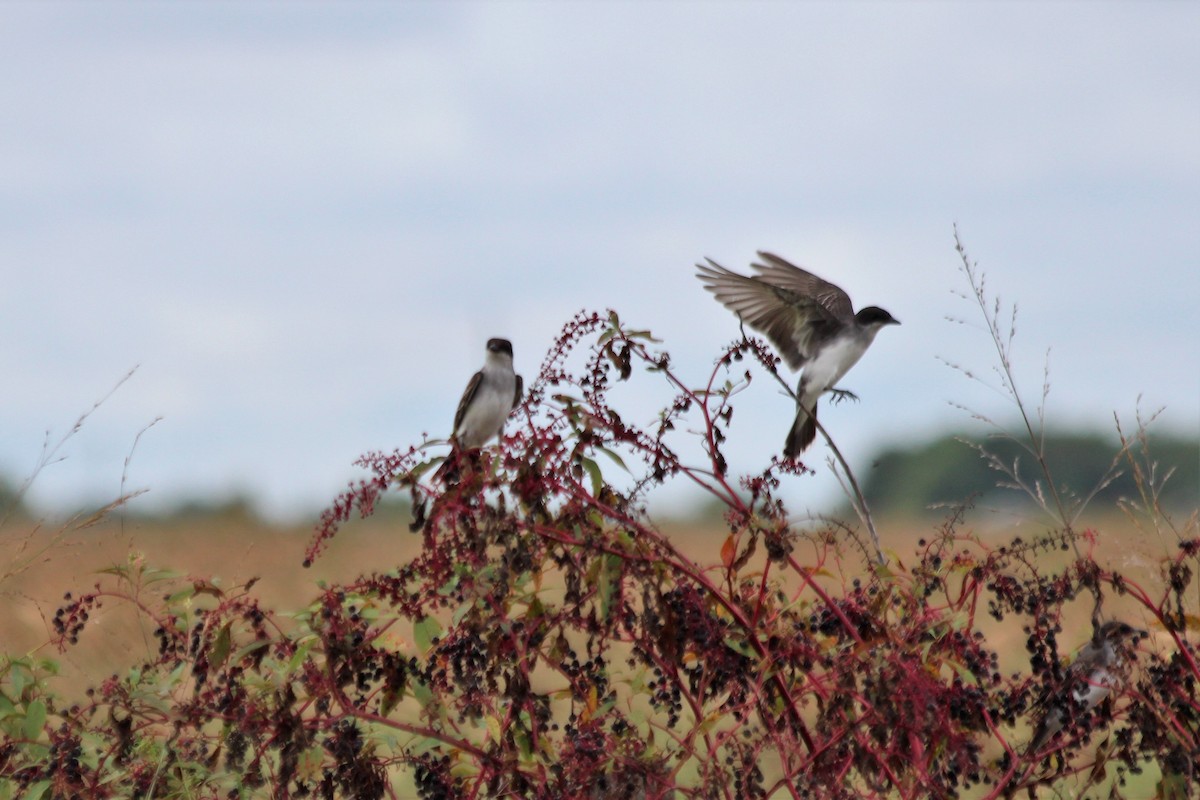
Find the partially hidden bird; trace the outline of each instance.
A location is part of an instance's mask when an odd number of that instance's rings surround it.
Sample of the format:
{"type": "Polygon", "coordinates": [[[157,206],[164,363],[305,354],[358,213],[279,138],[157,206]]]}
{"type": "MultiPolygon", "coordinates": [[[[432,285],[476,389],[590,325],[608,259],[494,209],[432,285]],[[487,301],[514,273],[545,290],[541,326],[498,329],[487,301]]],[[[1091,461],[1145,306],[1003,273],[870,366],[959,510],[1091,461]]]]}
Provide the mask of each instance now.
{"type": "Polygon", "coordinates": [[[1095,631],[1093,638],[1084,645],[1065,672],[1061,690],[1043,697],[1039,704],[1041,715],[1025,753],[1035,757],[1064,726],[1069,719],[1095,708],[1126,678],[1128,664],[1121,654],[1125,642],[1148,634],[1121,621],[1112,620],[1104,623],[1095,631]]]}
{"type": "Polygon", "coordinates": [[[883,326],[900,323],[888,311],[876,306],[868,306],[855,313],[849,295],[839,287],[771,253],[759,251],[760,261],[751,265],[756,274],[749,276],[733,272],[709,259],[697,265],[699,277],[709,291],[746,324],[766,335],[791,370],[803,370],[797,389],[797,412],[785,443],[784,454],[787,458],[797,458],[815,440],[818,399],[827,392],[857,399],[853,393],[836,387],[836,383],[858,362],[883,326]]]}

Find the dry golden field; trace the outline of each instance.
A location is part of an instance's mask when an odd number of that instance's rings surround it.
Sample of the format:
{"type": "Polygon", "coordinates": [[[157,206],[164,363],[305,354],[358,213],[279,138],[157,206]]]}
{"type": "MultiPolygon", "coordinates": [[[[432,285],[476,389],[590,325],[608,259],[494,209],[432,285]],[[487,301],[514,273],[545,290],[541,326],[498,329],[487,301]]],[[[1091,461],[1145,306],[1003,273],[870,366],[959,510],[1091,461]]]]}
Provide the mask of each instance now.
{"type": "MultiPolygon", "coordinates": [[[[152,627],[113,600],[93,614],[77,645],[60,654],[48,644],[54,614],[66,591],[78,595],[101,581],[112,587],[116,581],[101,571],[137,558],[147,565],[180,573],[180,580],[205,577],[227,590],[257,579],[252,591],[265,608],[286,613],[304,608],[318,593],[317,581],[342,582],[368,572],[384,571],[409,559],[422,544],[419,536],[408,532],[407,519],[393,515],[346,525],[310,570],[300,565],[312,530],[307,526],[281,527],[267,525],[243,515],[220,515],[173,521],[122,520],[118,514],[86,527],[57,530],[11,520],[0,533],[0,554],[6,567],[0,573],[0,597],[5,613],[0,614],[0,652],[16,655],[36,651],[60,661],[67,684],[76,688],[132,666],[155,650],[152,627]]],[[[1136,526],[1123,516],[1115,515],[1088,523],[1098,534],[1098,561],[1145,585],[1157,585],[1157,563],[1174,544],[1136,526]]],[[[718,520],[705,523],[669,521],[661,528],[684,553],[699,562],[716,563],[727,532],[718,520]]],[[[904,563],[912,563],[918,539],[932,536],[939,523],[935,520],[882,520],[879,524],[884,546],[904,563]]],[[[974,531],[987,543],[1002,544],[1018,534],[1027,538],[1045,531],[1038,525],[973,527],[969,518],[963,530],[974,531]]],[[[996,648],[1018,669],[1024,649],[1006,645],[1021,638],[1020,631],[1001,627],[994,632],[996,648]]],[[[1088,633],[1086,620],[1091,608],[1075,608],[1081,626],[1079,637],[1064,636],[1064,642],[1081,643],[1088,633]]],[[[1117,612],[1120,601],[1112,601],[1105,613],[1117,612]]],[[[1147,621],[1134,616],[1129,620],[1147,628],[1147,621]]],[[[804,563],[802,542],[796,556],[804,563]]]]}

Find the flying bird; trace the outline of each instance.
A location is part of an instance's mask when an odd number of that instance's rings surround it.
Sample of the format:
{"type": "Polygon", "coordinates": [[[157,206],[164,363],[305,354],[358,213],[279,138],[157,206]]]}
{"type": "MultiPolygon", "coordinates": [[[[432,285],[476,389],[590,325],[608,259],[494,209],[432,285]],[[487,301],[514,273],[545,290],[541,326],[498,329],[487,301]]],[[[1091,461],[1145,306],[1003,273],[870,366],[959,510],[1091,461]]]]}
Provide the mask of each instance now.
{"type": "Polygon", "coordinates": [[[1112,688],[1123,680],[1126,666],[1119,652],[1122,643],[1129,639],[1147,635],[1146,631],[1138,630],[1123,622],[1112,620],[1101,625],[1089,642],[1082,648],[1066,672],[1061,692],[1056,696],[1044,697],[1041,705],[1045,708],[1026,751],[1026,755],[1036,755],[1062,729],[1069,718],[1095,708],[1110,694],[1112,688]]]}
{"type": "Polygon", "coordinates": [[[487,341],[484,366],[472,376],[457,407],[451,439],[453,451],[435,476],[452,480],[457,476],[457,469],[451,465],[456,463],[461,452],[480,448],[493,438],[501,437],[507,416],[520,401],[523,393],[523,378],[514,371],[511,341],[501,338],[492,338],[487,341]]]}
{"type": "Polygon", "coordinates": [[[699,278],[714,296],[748,325],[766,335],[792,371],[803,369],[797,391],[797,414],[786,440],[784,453],[789,459],[798,457],[816,438],[817,400],[826,392],[857,399],[853,393],[836,388],[835,384],[859,361],[882,327],[900,323],[885,310],[876,306],[868,306],[855,313],[849,296],[839,287],[770,253],[759,251],[761,262],[751,264],[757,275],[747,276],[730,271],[708,258],[706,264],[697,264],[699,278]]]}

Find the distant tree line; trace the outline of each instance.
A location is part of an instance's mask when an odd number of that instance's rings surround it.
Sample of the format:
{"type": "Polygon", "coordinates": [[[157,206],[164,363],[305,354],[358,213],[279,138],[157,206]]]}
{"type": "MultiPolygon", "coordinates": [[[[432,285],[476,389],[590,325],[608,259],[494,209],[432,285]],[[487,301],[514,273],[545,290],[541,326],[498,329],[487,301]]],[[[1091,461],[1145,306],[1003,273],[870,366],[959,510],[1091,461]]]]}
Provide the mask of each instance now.
{"type": "Polygon", "coordinates": [[[12,484],[5,480],[3,476],[0,476],[0,519],[6,516],[15,517],[21,517],[26,516],[25,508],[21,501],[17,491],[12,484]]]}
{"type": "MultiPolygon", "coordinates": [[[[1023,494],[997,485],[1008,480],[981,456],[978,447],[985,447],[1008,465],[1019,459],[1020,470],[1032,481],[1039,473],[1029,455],[1013,440],[947,435],[909,447],[891,447],[858,468],[864,482],[864,494],[871,508],[878,514],[926,515],[943,506],[973,498],[977,505],[1005,507],[1028,501],[1023,494]]],[[[1099,434],[1061,433],[1046,436],[1045,449],[1050,468],[1060,486],[1076,497],[1088,495],[1102,480],[1119,450],[1119,444],[1099,434]]],[[[1170,472],[1159,499],[1164,511],[1188,514],[1200,506],[1200,440],[1186,437],[1148,436],[1148,451],[1160,478],[1170,472]]],[[[204,517],[260,519],[254,500],[246,494],[225,498],[184,501],[169,509],[155,512],[133,509],[134,514],[154,521],[191,520],[204,517]]],[[[1093,502],[1110,509],[1123,499],[1138,499],[1138,491],[1126,459],[1116,467],[1121,474],[1097,493],[1093,502]]],[[[15,519],[32,516],[12,483],[0,476],[0,513],[15,519]]],[[[411,514],[407,498],[386,498],[376,510],[375,517],[406,517],[411,514]]],[[[706,507],[701,516],[719,512],[720,503],[706,507]]],[[[1142,459],[1140,446],[1134,456],[1142,459]]]]}
{"type": "MultiPolygon", "coordinates": [[[[868,502],[877,513],[924,514],[937,505],[958,503],[973,497],[979,505],[1003,506],[1028,502],[1023,493],[998,486],[1011,479],[994,469],[978,448],[984,447],[1006,465],[1018,465],[1019,473],[1033,482],[1041,473],[1031,455],[1012,439],[946,435],[930,442],[908,447],[887,449],[872,462],[859,468],[868,502]]],[[[1097,434],[1058,433],[1046,436],[1044,448],[1051,472],[1056,478],[1059,488],[1076,497],[1087,497],[1103,480],[1121,447],[1115,441],[1097,434]]],[[[1159,500],[1165,511],[1188,513],[1200,506],[1200,439],[1149,435],[1146,450],[1159,478],[1174,470],[1163,486],[1159,500]]],[[[1128,459],[1122,456],[1116,468],[1121,474],[1097,492],[1093,502],[1111,510],[1121,499],[1141,500],[1128,459]]],[[[1131,454],[1148,468],[1139,443],[1131,454]]]]}

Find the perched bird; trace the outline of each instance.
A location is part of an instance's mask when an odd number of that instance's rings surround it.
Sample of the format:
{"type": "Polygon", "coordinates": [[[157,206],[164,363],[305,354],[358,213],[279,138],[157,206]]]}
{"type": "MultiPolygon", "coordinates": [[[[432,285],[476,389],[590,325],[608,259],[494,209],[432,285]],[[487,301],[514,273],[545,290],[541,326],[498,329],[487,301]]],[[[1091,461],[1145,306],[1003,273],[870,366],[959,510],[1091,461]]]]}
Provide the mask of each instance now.
{"type": "Polygon", "coordinates": [[[457,407],[451,438],[453,453],[438,471],[437,476],[453,480],[457,472],[455,465],[461,452],[480,448],[491,439],[502,435],[504,424],[510,412],[519,402],[523,393],[523,378],[514,372],[512,346],[509,340],[493,337],[487,341],[485,364],[471,378],[457,407]]]}
{"type": "Polygon", "coordinates": [[[1068,719],[1095,708],[1110,694],[1112,688],[1124,680],[1126,666],[1120,652],[1123,643],[1130,638],[1147,635],[1146,631],[1138,630],[1123,622],[1107,621],[1097,629],[1092,640],[1083,646],[1065,674],[1062,688],[1058,694],[1044,698],[1041,705],[1045,708],[1026,751],[1026,755],[1036,755],[1064,726],[1068,719]]]}
{"type": "Polygon", "coordinates": [[[785,444],[784,455],[794,459],[809,446],[815,438],[817,401],[826,392],[858,399],[850,392],[835,388],[835,384],[858,362],[883,326],[900,323],[881,307],[869,306],[855,313],[849,296],[840,288],[772,254],[759,251],[762,262],[751,265],[758,275],[745,276],[731,271],[706,258],[708,264],[697,264],[697,275],[720,302],[733,311],[747,324],[767,336],[793,371],[804,368],[797,390],[798,405],[796,417],[785,444]]]}
{"type": "Polygon", "coordinates": [[[512,345],[509,340],[499,338],[488,339],[486,359],[482,369],[475,373],[469,382],[456,410],[452,439],[459,448],[472,449],[481,447],[494,437],[500,436],[509,413],[518,404],[523,393],[523,377],[514,373],[512,345]]]}

